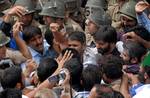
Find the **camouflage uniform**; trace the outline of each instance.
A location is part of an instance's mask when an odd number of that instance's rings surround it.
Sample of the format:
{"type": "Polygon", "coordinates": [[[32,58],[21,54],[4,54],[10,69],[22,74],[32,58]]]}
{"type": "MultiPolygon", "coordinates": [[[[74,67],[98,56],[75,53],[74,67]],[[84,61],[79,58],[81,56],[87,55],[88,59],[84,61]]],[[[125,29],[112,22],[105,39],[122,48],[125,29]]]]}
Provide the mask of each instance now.
{"type": "Polygon", "coordinates": [[[127,17],[131,19],[136,19],[136,17],[135,6],[137,2],[133,0],[131,0],[127,2],[121,7],[120,11],[121,15],[127,17]]]}
{"type": "MultiPolygon", "coordinates": [[[[32,0],[17,0],[14,5],[24,6],[22,7],[26,8],[26,13],[24,14],[29,14],[33,13],[33,15],[36,10],[32,0]]],[[[44,32],[43,28],[44,26],[40,24],[40,23],[33,19],[31,24],[29,25],[34,26],[35,26],[40,28],[42,32],[44,32]]]]}
{"type": "Polygon", "coordinates": [[[66,20],[65,17],[65,2],[63,1],[53,0],[49,2],[48,2],[44,5],[42,10],[40,14],[41,15],[53,17],[59,18],[63,18],[64,20],[65,18],[64,27],[65,30],[62,30],[68,33],[70,33],[70,32],[78,30],[79,31],[83,31],[80,25],[75,22],[75,21],[70,18],[67,18],[66,20]],[[54,3],[55,2],[57,3],[54,3]],[[54,5],[55,4],[57,5],[54,5]]]}
{"type": "MultiPolygon", "coordinates": [[[[17,51],[10,49],[6,48],[6,53],[4,58],[8,58],[12,60],[14,63],[15,64],[20,64],[26,60],[26,58],[18,51],[17,51]]],[[[10,39],[9,37],[6,37],[5,33],[4,35],[2,31],[0,31],[0,47],[4,46],[9,43],[10,39]]]]}

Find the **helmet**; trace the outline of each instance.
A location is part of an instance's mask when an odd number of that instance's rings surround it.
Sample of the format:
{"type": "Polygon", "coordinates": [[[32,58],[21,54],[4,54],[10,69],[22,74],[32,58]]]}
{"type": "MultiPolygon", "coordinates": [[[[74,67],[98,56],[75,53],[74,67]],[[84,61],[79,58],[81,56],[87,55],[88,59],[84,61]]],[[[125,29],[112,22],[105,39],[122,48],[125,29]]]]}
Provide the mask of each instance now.
{"type": "Polygon", "coordinates": [[[10,1],[2,0],[0,0],[0,13],[3,13],[1,12],[7,9],[10,8],[11,4],[12,5],[10,1]]]}
{"type": "Polygon", "coordinates": [[[46,3],[50,1],[51,0],[37,0],[36,6],[35,7],[36,11],[41,11],[43,7],[46,3]]]}
{"type": "Polygon", "coordinates": [[[38,14],[48,16],[54,17],[63,18],[65,17],[65,10],[64,1],[62,0],[52,0],[48,2],[43,6],[41,13],[38,14]]]}
{"type": "Polygon", "coordinates": [[[34,9],[33,2],[30,0],[17,0],[14,5],[17,5],[22,6],[26,8],[26,13],[24,14],[29,14],[35,12],[35,7],[34,9]]]}
{"type": "Polygon", "coordinates": [[[88,0],[86,4],[86,7],[102,7],[105,11],[107,8],[107,0],[88,0]]]}
{"type": "Polygon", "coordinates": [[[65,4],[65,9],[70,12],[73,12],[78,11],[81,5],[81,1],[79,0],[64,0],[65,4]]]}
{"type": "Polygon", "coordinates": [[[129,0],[131,1],[126,2],[122,7],[120,10],[120,13],[123,15],[131,17],[136,19],[136,17],[135,6],[137,2],[133,0],[129,0]]]}
{"type": "Polygon", "coordinates": [[[105,12],[102,8],[91,8],[91,11],[88,13],[90,13],[88,17],[87,15],[87,18],[94,22],[97,26],[104,25],[111,25],[111,17],[107,14],[105,12]]]}
{"type": "Polygon", "coordinates": [[[7,44],[10,40],[10,38],[5,35],[1,30],[0,32],[0,47],[1,47],[7,44]]]}

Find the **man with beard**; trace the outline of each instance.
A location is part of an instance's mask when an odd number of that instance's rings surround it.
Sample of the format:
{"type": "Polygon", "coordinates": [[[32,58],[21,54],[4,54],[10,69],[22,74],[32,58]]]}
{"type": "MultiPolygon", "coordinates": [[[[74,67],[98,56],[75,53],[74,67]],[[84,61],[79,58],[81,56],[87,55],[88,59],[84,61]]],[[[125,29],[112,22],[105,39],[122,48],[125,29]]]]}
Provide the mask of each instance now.
{"type": "Polygon", "coordinates": [[[111,54],[119,57],[120,53],[118,51],[116,47],[117,37],[117,33],[115,29],[116,28],[114,28],[110,26],[104,26],[96,32],[94,36],[94,39],[96,43],[96,47],[99,54],[100,53],[103,55],[107,55],[111,54]]]}
{"type": "MultiPolygon", "coordinates": [[[[128,90],[130,95],[133,97],[135,95],[136,95],[137,92],[135,91],[139,91],[137,89],[143,85],[140,81],[139,78],[139,73],[142,72],[143,72],[143,70],[141,66],[140,65],[141,61],[143,60],[145,55],[146,55],[147,51],[147,49],[142,45],[134,41],[129,40],[127,41],[123,44],[124,51],[123,49],[123,53],[122,51],[121,56],[124,61],[125,65],[124,64],[123,69],[125,73],[123,76],[122,84],[121,84],[123,88],[121,88],[125,90],[123,91],[127,90],[126,91],[128,90]],[[129,84],[128,81],[131,81],[131,85],[132,84],[130,88],[128,89],[127,89],[129,84]]],[[[126,93],[125,95],[127,95],[126,93]]]]}
{"type": "Polygon", "coordinates": [[[139,65],[144,58],[145,54],[146,56],[147,50],[142,44],[141,44],[134,41],[129,40],[127,41],[123,44],[123,45],[124,50],[123,51],[120,56],[121,56],[124,61],[126,65],[136,65],[134,64],[139,65]]]}
{"type": "Polygon", "coordinates": [[[20,22],[16,22],[14,26],[13,27],[13,36],[17,44],[18,45],[21,52],[25,57],[29,59],[33,59],[36,63],[37,64],[39,64],[41,58],[45,56],[46,54],[47,49],[48,51],[48,47],[44,45],[44,43],[42,33],[40,29],[40,28],[32,26],[27,27],[22,31],[23,33],[23,41],[19,34],[21,30],[22,26],[22,25],[20,22]]]}

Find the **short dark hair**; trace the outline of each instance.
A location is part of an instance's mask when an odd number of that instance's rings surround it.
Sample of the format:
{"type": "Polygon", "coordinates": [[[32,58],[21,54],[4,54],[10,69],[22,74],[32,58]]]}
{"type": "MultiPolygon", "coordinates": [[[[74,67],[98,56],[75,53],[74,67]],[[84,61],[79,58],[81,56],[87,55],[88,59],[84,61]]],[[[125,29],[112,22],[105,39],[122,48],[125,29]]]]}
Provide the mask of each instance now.
{"type": "Polygon", "coordinates": [[[46,58],[41,59],[40,63],[37,69],[37,74],[40,82],[43,82],[45,80],[54,73],[58,66],[58,63],[56,62],[57,61],[49,57],[44,57],[46,58]]]}
{"type": "Polygon", "coordinates": [[[96,89],[96,94],[97,92],[96,98],[105,98],[105,94],[106,95],[113,92],[113,89],[107,85],[105,84],[95,84],[94,86],[96,89]]]}
{"type": "Polygon", "coordinates": [[[66,48],[64,49],[63,49],[61,53],[63,57],[63,55],[64,55],[66,51],[71,51],[71,53],[73,53],[72,59],[73,58],[78,58],[80,61],[80,55],[76,49],[72,48],[66,48]]]}
{"type": "Polygon", "coordinates": [[[11,66],[13,67],[6,68],[3,73],[2,79],[1,80],[1,84],[4,89],[7,88],[14,88],[15,87],[17,83],[21,83],[22,81],[22,71],[20,67],[16,66],[11,66]]]}
{"type": "Polygon", "coordinates": [[[84,69],[83,69],[82,73],[82,77],[81,77],[83,89],[87,91],[90,91],[95,84],[100,84],[101,82],[102,75],[98,67],[99,66],[93,65],[89,65],[84,69]]]}
{"type": "Polygon", "coordinates": [[[97,41],[102,41],[110,43],[116,43],[117,41],[117,33],[114,27],[110,26],[102,26],[94,35],[94,40],[97,41]]]}
{"type": "Polygon", "coordinates": [[[127,32],[132,32],[132,31],[136,33],[134,34],[136,34],[142,38],[147,41],[150,41],[150,32],[142,26],[137,25],[137,26],[134,27],[128,30],[130,31],[127,32]]]}
{"type": "Polygon", "coordinates": [[[70,61],[65,62],[64,67],[65,68],[69,70],[71,79],[70,83],[75,90],[77,91],[79,91],[77,90],[81,88],[77,88],[75,87],[80,87],[80,81],[83,68],[83,64],[80,62],[81,61],[76,58],[73,58],[69,60],[70,61]]]}
{"type": "Polygon", "coordinates": [[[124,96],[119,92],[114,90],[110,87],[107,85],[103,84],[99,85],[101,84],[98,84],[94,86],[96,88],[96,92],[97,94],[96,98],[124,98],[124,96]]]}
{"type": "Polygon", "coordinates": [[[73,32],[68,35],[68,39],[71,40],[73,40],[81,42],[81,44],[85,44],[86,42],[86,37],[84,32],[76,31],[73,32]]]}
{"type": "Polygon", "coordinates": [[[147,49],[141,44],[134,41],[129,40],[127,41],[123,44],[123,47],[126,51],[127,49],[128,54],[130,57],[131,58],[137,58],[138,59],[138,63],[142,62],[141,61],[142,56],[146,54],[147,53],[147,49]]]}
{"type": "Polygon", "coordinates": [[[51,47],[53,47],[53,41],[54,37],[51,31],[48,29],[45,33],[45,38],[47,42],[50,46],[51,47]]]}
{"type": "Polygon", "coordinates": [[[22,98],[22,94],[21,90],[14,88],[8,88],[6,89],[0,93],[0,98],[22,98]]]}
{"type": "Polygon", "coordinates": [[[112,79],[117,79],[121,78],[123,74],[122,69],[123,62],[122,62],[121,58],[118,57],[113,55],[107,55],[109,56],[104,56],[103,60],[104,59],[106,60],[101,64],[102,66],[103,74],[105,74],[107,78],[112,79]]]}
{"type": "Polygon", "coordinates": [[[23,31],[23,38],[25,42],[27,42],[33,37],[37,35],[41,35],[42,37],[42,33],[40,28],[35,26],[30,26],[26,27],[23,31]]]}
{"type": "Polygon", "coordinates": [[[119,92],[114,90],[112,95],[114,96],[111,98],[124,98],[124,95],[123,97],[122,93],[119,92]]]}

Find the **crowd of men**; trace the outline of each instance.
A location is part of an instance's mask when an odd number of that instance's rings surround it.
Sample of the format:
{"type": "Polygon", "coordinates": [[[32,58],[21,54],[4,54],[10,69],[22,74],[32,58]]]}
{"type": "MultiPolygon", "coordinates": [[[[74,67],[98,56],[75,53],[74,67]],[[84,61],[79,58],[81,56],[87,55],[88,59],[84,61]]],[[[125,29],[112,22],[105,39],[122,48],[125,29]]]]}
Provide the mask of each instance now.
{"type": "Polygon", "coordinates": [[[150,98],[150,51],[149,53],[150,45],[150,7],[149,0],[1,0],[0,3],[0,98],[150,98]]]}

